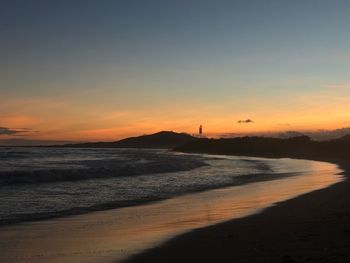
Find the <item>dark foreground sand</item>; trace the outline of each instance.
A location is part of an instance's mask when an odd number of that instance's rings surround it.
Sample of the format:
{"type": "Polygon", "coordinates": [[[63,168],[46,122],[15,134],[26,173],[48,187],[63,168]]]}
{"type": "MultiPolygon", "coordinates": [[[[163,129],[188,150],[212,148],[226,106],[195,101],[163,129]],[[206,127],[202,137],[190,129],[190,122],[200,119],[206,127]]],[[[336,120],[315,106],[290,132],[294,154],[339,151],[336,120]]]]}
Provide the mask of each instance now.
{"type": "Polygon", "coordinates": [[[339,262],[343,263],[350,262],[350,182],[349,177],[350,165],[343,161],[335,161],[345,172],[345,180],[330,187],[303,195],[281,203],[273,207],[267,209],[262,213],[201,229],[196,230],[173,239],[158,248],[153,249],[129,259],[128,262],[163,262],[196,262],[200,263],[207,262],[257,262],[339,262]]]}

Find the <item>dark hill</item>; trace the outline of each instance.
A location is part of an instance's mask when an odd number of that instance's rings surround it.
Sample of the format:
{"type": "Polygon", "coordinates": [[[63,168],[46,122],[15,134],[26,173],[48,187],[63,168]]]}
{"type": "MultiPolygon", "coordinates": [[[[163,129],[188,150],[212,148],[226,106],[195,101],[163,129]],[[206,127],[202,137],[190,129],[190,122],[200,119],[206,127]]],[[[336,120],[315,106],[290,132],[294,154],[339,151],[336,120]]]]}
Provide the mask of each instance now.
{"type": "Polygon", "coordinates": [[[72,147],[93,148],[97,147],[110,148],[154,148],[171,149],[185,144],[196,139],[196,138],[190,135],[183,133],[177,133],[170,131],[162,131],[157,133],[149,135],[144,135],[136,137],[132,137],[113,142],[101,142],[91,143],[71,144],[67,144],[62,147],[72,147]]]}
{"type": "Polygon", "coordinates": [[[348,135],[343,136],[338,139],[335,140],[341,141],[350,142],[350,134],[348,135]]]}
{"type": "Polygon", "coordinates": [[[249,156],[272,157],[282,157],[320,159],[333,157],[336,158],[350,158],[350,136],[346,136],[340,139],[329,141],[312,141],[308,136],[300,136],[286,139],[277,138],[255,137],[244,137],[228,139],[199,139],[175,148],[175,150],[186,152],[208,153],[215,154],[242,155],[249,156]]]}

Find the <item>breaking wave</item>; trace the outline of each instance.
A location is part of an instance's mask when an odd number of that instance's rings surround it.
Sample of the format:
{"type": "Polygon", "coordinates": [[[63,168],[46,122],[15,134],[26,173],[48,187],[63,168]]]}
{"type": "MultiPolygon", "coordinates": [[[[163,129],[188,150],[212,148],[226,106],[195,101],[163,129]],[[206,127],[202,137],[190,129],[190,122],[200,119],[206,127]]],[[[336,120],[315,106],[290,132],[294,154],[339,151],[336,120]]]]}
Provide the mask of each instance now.
{"type": "Polygon", "coordinates": [[[0,152],[0,225],[37,219],[62,216],[125,206],[136,205],[147,202],[169,198],[183,194],[234,185],[241,185],[259,181],[267,181],[289,176],[294,176],[312,170],[313,162],[300,160],[283,159],[279,160],[229,156],[219,156],[200,154],[183,154],[160,150],[122,149],[85,149],[51,148],[2,148],[0,152]]]}
{"type": "Polygon", "coordinates": [[[0,171],[0,185],[23,184],[44,183],[64,181],[74,181],[101,178],[134,176],[148,174],[183,171],[194,169],[208,164],[198,158],[190,158],[161,151],[161,153],[150,150],[146,151],[141,150],[136,154],[133,150],[128,150],[74,149],[57,149],[53,150],[47,149],[32,149],[28,151],[18,151],[10,149],[1,153],[0,158],[1,162],[0,171]]]}

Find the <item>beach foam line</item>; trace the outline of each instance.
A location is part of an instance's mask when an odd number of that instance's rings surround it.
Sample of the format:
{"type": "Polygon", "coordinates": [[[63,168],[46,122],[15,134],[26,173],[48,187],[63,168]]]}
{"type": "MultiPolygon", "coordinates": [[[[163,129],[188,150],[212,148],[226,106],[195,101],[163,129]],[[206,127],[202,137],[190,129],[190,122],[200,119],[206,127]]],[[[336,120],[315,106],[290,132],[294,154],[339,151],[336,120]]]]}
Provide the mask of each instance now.
{"type": "Polygon", "coordinates": [[[342,180],[341,171],[336,165],[328,163],[311,161],[313,169],[301,176],[293,176],[270,181],[265,181],[189,194],[145,205],[103,211],[57,219],[6,226],[0,227],[0,261],[16,263],[47,262],[53,263],[58,262],[73,263],[86,262],[120,262],[134,255],[159,245],[169,239],[186,232],[236,218],[241,218],[258,212],[277,203],[305,193],[326,187],[342,180]]]}

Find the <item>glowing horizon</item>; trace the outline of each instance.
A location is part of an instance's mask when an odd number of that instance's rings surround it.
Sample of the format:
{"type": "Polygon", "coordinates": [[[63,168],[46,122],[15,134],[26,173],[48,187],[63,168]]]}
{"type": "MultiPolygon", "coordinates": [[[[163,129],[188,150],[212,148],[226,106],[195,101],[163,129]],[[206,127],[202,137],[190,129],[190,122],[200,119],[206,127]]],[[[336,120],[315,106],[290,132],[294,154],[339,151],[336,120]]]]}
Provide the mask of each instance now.
{"type": "Polygon", "coordinates": [[[196,133],[199,125],[204,124],[204,133],[210,136],[233,133],[246,134],[283,131],[314,131],[322,129],[331,130],[350,126],[350,80],[348,74],[350,67],[350,35],[346,34],[350,20],[348,14],[350,4],[342,1],[318,1],[317,6],[311,2],[297,1],[282,4],[278,1],[186,1],[155,1],[131,3],[105,0],[101,1],[58,1],[33,2],[13,1],[4,1],[0,18],[4,40],[0,45],[1,60],[0,65],[0,128],[0,139],[19,138],[43,140],[94,141],[107,141],[165,130],[172,130],[178,132],[196,133]],[[15,133],[7,130],[25,128],[25,132],[15,133]],[[247,119],[254,120],[248,123],[238,121],[247,119]]]}

